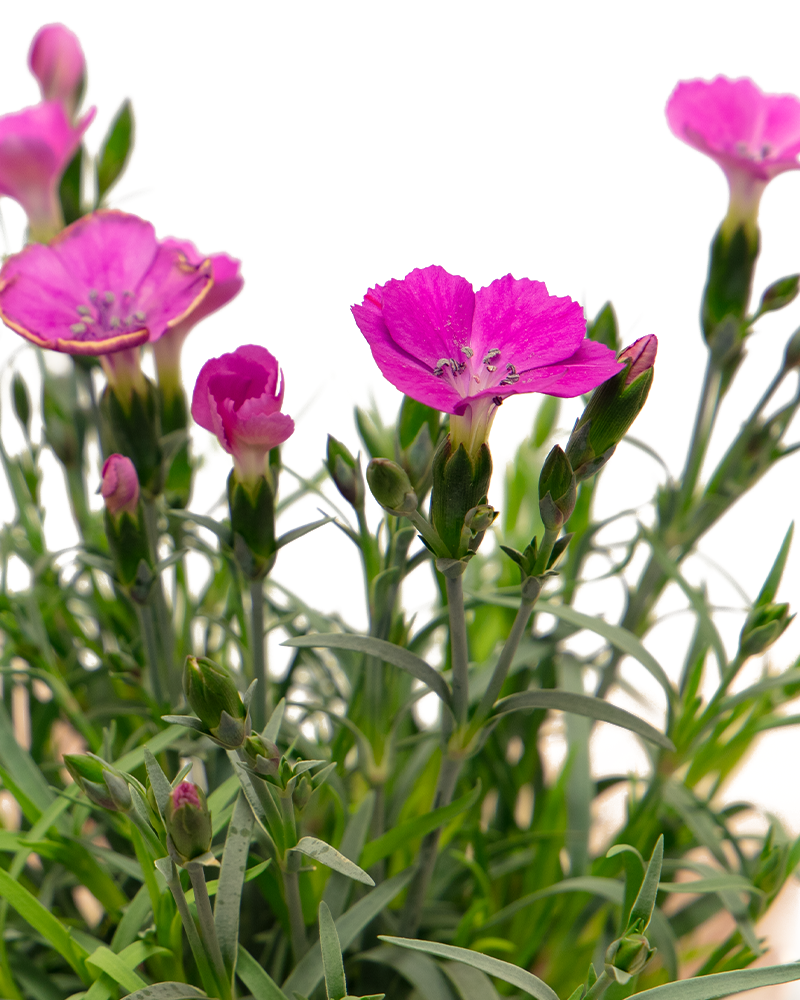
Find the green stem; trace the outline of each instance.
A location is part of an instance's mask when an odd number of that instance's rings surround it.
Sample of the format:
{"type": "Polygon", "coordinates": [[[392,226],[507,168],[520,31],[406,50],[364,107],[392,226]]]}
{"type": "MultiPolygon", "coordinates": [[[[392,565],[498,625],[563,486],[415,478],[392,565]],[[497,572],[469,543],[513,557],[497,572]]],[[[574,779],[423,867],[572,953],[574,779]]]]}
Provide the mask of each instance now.
{"type": "Polygon", "coordinates": [[[684,513],[690,506],[700,474],[719,407],[722,378],[722,374],[712,362],[711,355],[709,355],[705,376],[689,449],[684,470],[682,475],[679,496],[678,513],[684,513]]]}
{"type": "Polygon", "coordinates": [[[264,650],[264,607],[263,584],[262,580],[251,581],[250,588],[251,612],[251,623],[250,636],[253,677],[257,682],[251,704],[252,724],[255,731],[261,734],[266,724],[266,709],[267,697],[266,666],[264,650]]]}
{"type": "Polygon", "coordinates": [[[222,993],[220,1000],[231,1000],[232,995],[230,979],[226,973],[215,925],[203,867],[201,864],[189,863],[186,867],[193,887],[201,938],[210,956],[215,975],[222,993]]]}
{"type": "MultiPolygon", "coordinates": [[[[292,948],[294,959],[296,964],[308,950],[308,944],[300,894],[299,881],[299,872],[290,870],[286,866],[287,861],[285,857],[282,868],[285,897],[289,917],[292,948]]],[[[290,851],[296,842],[296,834],[293,799],[290,794],[281,797],[281,807],[284,819],[284,835],[287,840],[287,846],[290,851]]]]}
{"type": "Polygon", "coordinates": [[[467,722],[469,700],[468,695],[468,648],[462,576],[445,576],[450,630],[451,670],[454,713],[457,727],[467,722]]]}
{"type": "MultiPolygon", "coordinates": [[[[166,679],[165,690],[171,704],[176,705],[180,697],[180,679],[174,668],[174,636],[172,619],[167,604],[161,575],[159,572],[153,584],[152,593],[159,633],[159,641],[158,646],[164,666],[164,671],[166,679]]],[[[154,567],[159,563],[158,542],[159,538],[157,522],[158,514],[155,501],[150,499],[143,502],[145,522],[154,567]]]]}
{"type": "Polygon", "coordinates": [[[584,1000],[597,1000],[606,992],[613,982],[611,978],[604,969],[594,984],[585,995],[584,1000]]]}
{"type": "MultiPolygon", "coordinates": [[[[417,932],[427,891],[435,865],[441,831],[440,827],[425,836],[421,844],[416,871],[409,889],[401,920],[401,936],[414,937],[417,932]]],[[[463,761],[444,754],[441,764],[434,799],[431,807],[432,811],[451,803],[463,761]]]]}
{"type": "Polygon", "coordinates": [[[472,721],[471,729],[476,731],[488,717],[502,688],[512,661],[521,640],[526,630],[535,602],[523,600],[518,611],[487,688],[482,697],[472,721]]]}
{"type": "Polygon", "coordinates": [[[538,553],[536,562],[531,574],[533,576],[540,576],[546,572],[548,563],[554,546],[560,533],[560,528],[555,530],[546,528],[544,534],[538,553]]]}
{"type": "Polygon", "coordinates": [[[164,705],[164,692],[166,685],[166,679],[163,675],[163,669],[164,665],[159,653],[152,608],[150,604],[142,605],[136,604],[141,634],[144,644],[145,652],[154,699],[160,707],[164,705]]]}
{"type": "Polygon", "coordinates": [[[171,873],[167,883],[175,901],[179,913],[200,975],[206,991],[212,997],[217,991],[217,984],[187,902],[174,861],[171,865],[171,873]]]}

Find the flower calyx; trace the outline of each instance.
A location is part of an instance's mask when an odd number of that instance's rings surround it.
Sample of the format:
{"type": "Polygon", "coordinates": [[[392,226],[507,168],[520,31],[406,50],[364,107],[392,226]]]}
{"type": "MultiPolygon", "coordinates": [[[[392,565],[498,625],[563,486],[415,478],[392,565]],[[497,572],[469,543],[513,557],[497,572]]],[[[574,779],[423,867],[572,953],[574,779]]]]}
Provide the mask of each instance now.
{"type": "Polygon", "coordinates": [[[492,472],[492,459],[487,445],[482,443],[473,457],[462,444],[454,448],[448,435],[440,444],[433,459],[433,481],[430,512],[430,520],[449,556],[458,559],[476,550],[488,525],[478,530],[473,530],[472,524],[487,519],[492,508],[487,505],[487,494],[492,472]]]}
{"type": "Polygon", "coordinates": [[[263,474],[254,480],[242,480],[234,466],[228,478],[227,489],[234,551],[238,564],[247,580],[256,581],[264,578],[273,567],[277,552],[274,509],[275,497],[271,479],[263,474]]]}
{"type": "Polygon", "coordinates": [[[245,767],[252,775],[267,779],[277,777],[282,759],[279,749],[273,742],[253,732],[246,739],[243,745],[243,753],[242,762],[245,767]]]}
{"type": "Polygon", "coordinates": [[[576,477],[569,460],[560,446],[555,446],[548,455],[541,470],[538,487],[540,516],[546,529],[550,531],[558,531],[573,513],[577,497],[577,484],[576,477]]]}
{"type": "Polygon", "coordinates": [[[649,942],[643,934],[628,932],[622,937],[612,942],[605,953],[605,970],[608,976],[621,985],[625,985],[634,976],[641,972],[658,950],[650,946],[649,942]]]}
{"type": "Polygon", "coordinates": [[[182,682],[185,696],[207,736],[220,746],[234,751],[243,745],[249,733],[250,726],[247,705],[240,695],[230,671],[206,657],[187,656],[184,666],[182,682]]]}
{"type": "Polygon", "coordinates": [[[83,754],[64,754],[64,764],[76,783],[94,804],[111,811],[120,812],[128,812],[132,806],[131,793],[124,775],[101,758],[91,753],[83,754]]]}

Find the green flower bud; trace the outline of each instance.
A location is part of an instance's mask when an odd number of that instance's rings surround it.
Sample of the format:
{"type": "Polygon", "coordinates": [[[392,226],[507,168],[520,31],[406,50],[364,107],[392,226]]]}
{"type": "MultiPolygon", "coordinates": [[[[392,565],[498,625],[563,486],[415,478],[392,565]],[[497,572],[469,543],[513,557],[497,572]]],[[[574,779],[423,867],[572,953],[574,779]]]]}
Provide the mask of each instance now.
{"type": "Polygon", "coordinates": [[[398,464],[387,459],[379,458],[371,461],[367,469],[367,481],[373,495],[379,504],[388,512],[397,516],[412,513],[417,509],[418,500],[407,474],[398,464]]]}
{"type": "Polygon", "coordinates": [[[617,982],[624,985],[634,976],[641,972],[655,953],[656,949],[650,947],[649,941],[641,934],[628,934],[622,938],[615,940],[606,951],[605,960],[605,967],[608,974],[617,982]]]}
{"type": "Polygon", "coordinates": [[[800,289],[800,275],[792,275],[773,282],[763,293],[757,312],[757,316],[773,311],[780,310],[792,302],[797,296],[800,289]]]}
{"type": "Polygon", "coordinates": [[[558,530],[570,517],[574,508],[577,496],[576,476],[565,453],[559,446],[555,446],[546,459],[540,475],[538,488],[540,513],[545,527],[549,530],[558,530]]]}
{"type": "Polygon", "coordinates": [[[739,646],[741,654],[749,657],[759,655],[764,652],[782,635],[795,616],[789,614],[789,605],[785,603],[781,604],[768,603],[755,607],[750,611],[740,634],[739,646]]]}
{"type": "Polygon", "coordinates": [[[212,824],[204,793],[201,788],[188,781],[182,781],[170,794],[164,818],[167,832],[177,853],[184,864],[207,853],[210,849],[212,838],[212,824]]]}
{"type": "Polygon", "coordinates": [[[251,770],[256,774],[263,777],[273,777],[277,775],[281,758],[280,752],[275,744],[263,738],[257,734],[252,734],[245,739],[244,750],[251,770]]]}
{"type": "Polygon", "coordinates": [[[131,794],[127,783],[123,775],[109,764],[93,754],[66,754],[63,759],[66,767],[75,781],[93,803],[109,810],[127,812],[132,806],[131,794]]]}
{"type": "Polygon", "coordinates": [[[274,520],[274,494],[271,483],[263,476],[258,477],[253,484],[239,481],[235,467],[229,475],[227,486],[231,524],[234,540],[234,549],[239,566],[247,579],[253,581],[261,579],[269,572],[274,564],[277,550],[275,541],[274,520]]]}
{"type": "Polygon", "coordinates": [[[19,374],[15,372],[12,383],[12,396],[15,413],[25,431],[26,435],[30,435],[31,408],[29,395],[25,382],[19,374]]]}
{"type": "Polygon", "coordinates": [[[789,340],[785,348],[784,363],[784,369],[789,370],[796,368],[800,368],[800,329],[798,329],[789,340]]]}
{"type": "Polygon", "coordinates": [[[326,467],[333,481],[341,495],[355,508],[363,506],[365,494],[363,477],[361,471],[360,460],[354,457],[344,445],[328,434],[327,446],[326,467]]]}
{"type": "Polygon", "coordinates": [[[204,657],[187,656],[183,673],[183,690],[190,707],[215,739],[228,749],[236,749],[244,742],[247,732],[247,712],[232,676],[226,668],[204,657]]]}

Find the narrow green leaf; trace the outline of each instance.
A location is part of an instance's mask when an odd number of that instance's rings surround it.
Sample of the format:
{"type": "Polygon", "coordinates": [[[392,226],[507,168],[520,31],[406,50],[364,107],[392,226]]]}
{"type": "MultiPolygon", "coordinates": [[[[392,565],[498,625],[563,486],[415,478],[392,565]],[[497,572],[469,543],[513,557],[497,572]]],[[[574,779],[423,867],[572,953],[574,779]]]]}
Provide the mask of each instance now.
{"type": "Polygon", "coordinates": [[[4,869],[0,868],[0,898],[4,899],[63,957],[83,980],[86,974],[84,963],[88,953],[72,936],[69,930],[25,888],[8,874],[4,869]]]}
{"type": "Polygon", "coordinates": [[[144,764],[144,752],[146,748],[152,754],[157,754],[168,748],[179,739],[185,737],[185,732],[182,726],[171,726],[157,734],[143,745],[135,748],[115,762],[114,766],[119,770],[129,772],[144,764]]]}
{"type": "Polygon", "coordinates": [[[379,935],[379,939],[391,944],[443,958],[462,962],[523,990],[528,995],[540,1000],[558,1000],[557,994],[543,981],[520,967],[471,950],[441,943],[379,935]]]}
{"type": "Polygon", "coordinates": [[[489,977],[483,972],[471,966],[456,962],[441,963],[444,971],[455,986],[461,1000],[501,1000],[489,977]]]}
{"type": "Polygon", "coordinates": [[[793,981],[800,979],[800,961],[789,964],[726,972],[661,985],[634,995],[639,1000],[717,1000],[742,991],[793,981]]]}
{"type": "Polygon", "coordinates": [[[785,567],[793,537],[794,522],[792,522],[787,531],[779,551],[756,601],[756,607],[768,604],[774,601],[785,567]]]}
{"type": "Polygon", "coordinates": [[[237,975],[253,995],[254,1000],[288,1000],[287,996],[274,982],[264,969],[249,953],[241,944],[238,950],[237,975]]]}
{"type": "Polygon", "coordinates": [[[263,733],[263,737],[273,742],[277,742],[279,735],[285,709],[286,699],[282,698],[273,711],[263,733]]]}
{"type": "MultiPolygon", "coordinates": [[[[91,966],[104,972],[123,988],[133,991],[143,988],[147,985],[144,981],[125,960],[122,954],[116,954],[107,947],[103,946],[94,951],[86,960],[87,967],[91,966]]],[[[144,955],[134,965],[138,964],[148,956],[144,955]]],[[[130,948],[136,948],[133,944],[130,948]]]]}
{"type": "Polygon", "coordinates": [[[307,524],[295,529],[289,531],[279,537],[276,541],[276,548],[279,549],[313,531],[322,526],[335,520],[333,516],[326,516],[321,519],[307,524]]]}
{"type": "Polygon", "coordinates": [[[13,724],[4,705],[0,701],[0,763],[5,771],[9,772],[24,790],[30,801],[42,812],[53,802],[54,796],[45,777],[28,752],[21,747],[14,736],[13,724]]]}
{"type": "MultiPolygon", "coordinates": [[[[351,861],[364,860],[360,857],[368,834],[374,809],[375,793],[372,789],[365,794],[356,812],[350,817],[340,845],[340,852],[351,861]]],[[[340,873],[334,871],[326,884],[322,899],[327,904],[334,919],[338,918],[345,909],[351,885],[350,880],[340,873]]],[[[368,868],[370,865],[361,865],[368,868]]]]}
{"type": "Polygon", "coordinates": [[[640,888],[635,900],[629,917],[628,928],[636,933],[643,934],[650,923],[658,891],[664,850],[664,839],[662,834],[655,845],[640,888]]]}
{"type": "Polygon", "coordinates": [[[342,1000],[347,994],[347,990],[341,949],[333,917],[325,902],[321,902],[319,908],[319,925],[320,943],[324,977],[328,1000],[342,1000]]]}
{"type": "Polygon", "coordinates": [[[359,859],[363,868],[368,869],[378,861],[390,855],[397,849],[447,823],[463,812],[468,810],[477,801],[482,787],[478,784],[475,789],[450,804],[404,822],[392,828],[380,837],[366,845],[359,859]]]}
{"type": "Polygon", "coordinates": [[[241,898],[254,822],[254,817],[244,794],[240,792],[235,805],[226,838],[214,908],[214,921],[226,970],[230,976],[235,969],[238,947],[239,921],[241,898]]]}
{"type": "Polygon", "coordinates": [[[360,867],[331,846],[316,838],[307,836],[302,838],[292,849],[299,852],[356,881],[373,887],[375,884],[371,877],[360,867]]]}
{"type": "Polygon", "coordinates": [[[167,806],[172,790],[170,783],[151,751],[145,746],[144,753],[144,760],[150,782],[162,820],[166,813],[167,806]]]}
{"type": "MultiPolygon", "coordinates": [[[[414,868],[409,868],[379,885],[356,903],[336,921],[336,928],[343,953],[364,927],[368,924],[407,886],[414,874],[414,868]]],[[[288,994],[296,991],[309,995],[323,978],[323,972],[320,946],[318,941],[300,961],[283,985],[284,992],[288,994]]]]}
{"type": "Polygon", "coordinates": [[[745,878],[732,873],[728,873],[684,882],[667,882],[659,883],[659,890],[671,893],[684,893],[735,892],[761,896],[765,893],[753,885],[745,878]]]}
{"type": "Polygon", "coordinates": [[[453,1000],[453,993],[443,973],[436,962],[424,955],[410,953],[403,950],[385,945],[360,954],[359,959],[380,963],[396,971],[414,987],[414,996],[423,997],[427,1000],[453,1000]]]}
{"type": "Polygon", "coordinates": [[[151,901],[147,886],[142,885],[128,906],[116,929],[111,944],[112,951],[119,952],[136,940],[138,935],[151,911],[151,901]]]}
{"type": "Polygon", "coordinates": [[[539,689],[524,692],[506,697],[497,702],[492,719],[510,712],[538,708],[560,710],[606,722],[627,729],[668,750],[675,750],[674,745],[670,739],[652,726],[634,715],[604,700],[590,696],[550,689],[539,689]]]}
{"type": "Polygon", "coordinates": [[[206,998],[207,994],[187,984],[178,982],[163,982],[148,986],[126,996],[122,1000],[195,1000],[195,998],[206,998]]]}
{"type": "Polygon", "coordinates": [[[432,668],[422,659],[404,648],[378,638],[347,633],[330,633],[297,636],[283,642],[282,645],[291,647],[343,649],[355,652],[363,652],[406,671],[424,683],[450,708],[451,696],[449,687],[443,677],[432,668]]]}
{"type": "Polygon", "coordinates": [[[121,106],[110,126],[107,134],[102,143],[96,164],[97,203],[99,205],[105,195],[122,173],[127,163],[132,148],[134,124],[131,103],[126,99],[121,106]]]}

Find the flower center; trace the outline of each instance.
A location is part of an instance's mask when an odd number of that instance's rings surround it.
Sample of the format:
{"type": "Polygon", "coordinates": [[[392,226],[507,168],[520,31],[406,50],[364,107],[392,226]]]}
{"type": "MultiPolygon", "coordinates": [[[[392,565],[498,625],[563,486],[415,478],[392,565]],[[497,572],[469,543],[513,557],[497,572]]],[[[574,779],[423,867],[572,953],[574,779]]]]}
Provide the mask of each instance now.
{"type": "Polygon", "coordinates": [[[466,345],[461,345],[460,350],[466,360],[458,360],[451,358],[441,358],[433,370],[434,375],[445,380],[464,398],[477,395],[491,389],[510,386],[519,381],[519,376],[513,363],[503,363],[500,348],[490,348],[479,363],[472,348],[466,345]]]}
{"type": "Polygon", "coordinates": [[[768,143],[762,144],[760,148],[753,148],[744,141],[741,141],[736,144],[735,150],[737,155],[744,159],[747,159],[756,162],[760,162],[769,158],[773,152],[772,146],[768,143]]]}
{"type": "Polygon", "coordinates": [[[69,327],[74,337],[81,340],[105,339],[109,336],[143,328],[146,318],[145,313],[139,310],[131,311],[134,304],[134,292],[123,291],[119,297],[113,292],[107,290],[101,294],[93,288],[88,294],[88,305],[77,305],[76,310],[79,319],[69,327]]]}

